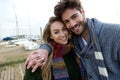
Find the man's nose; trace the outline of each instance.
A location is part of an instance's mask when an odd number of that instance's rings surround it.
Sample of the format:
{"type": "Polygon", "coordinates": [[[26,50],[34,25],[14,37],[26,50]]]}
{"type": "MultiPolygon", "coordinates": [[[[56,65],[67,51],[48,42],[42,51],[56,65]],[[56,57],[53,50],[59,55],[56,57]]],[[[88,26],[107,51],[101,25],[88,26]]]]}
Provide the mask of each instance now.
{"type": "Polygon", "coordinates": [[[76,24],[75,21],[71,20],[70,23],[69,29],[71,30],[72,28],[73,30],[76,24]]]}

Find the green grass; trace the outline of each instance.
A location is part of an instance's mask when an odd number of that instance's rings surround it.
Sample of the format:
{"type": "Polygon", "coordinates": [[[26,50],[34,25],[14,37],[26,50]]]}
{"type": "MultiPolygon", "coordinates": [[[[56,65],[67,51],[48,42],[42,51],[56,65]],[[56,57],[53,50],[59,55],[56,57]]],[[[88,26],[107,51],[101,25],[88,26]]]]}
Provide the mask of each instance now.
{"type": "Polygon", "coordinates": [[[11,65],[20,63],[25,62],[26,58],[26,57],[22,58],[13,60],[10,60],[0,64],[0,67],[11,65]]]}

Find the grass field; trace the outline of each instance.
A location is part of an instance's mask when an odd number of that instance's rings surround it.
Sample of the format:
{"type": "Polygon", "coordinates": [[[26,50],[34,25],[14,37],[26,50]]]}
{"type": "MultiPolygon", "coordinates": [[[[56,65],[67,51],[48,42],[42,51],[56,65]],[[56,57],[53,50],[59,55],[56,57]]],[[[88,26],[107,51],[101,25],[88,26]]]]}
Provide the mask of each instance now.
{"type": "Polygon", "coordinates": [[[24,63],[29,53],[33,51],[27,51],[21,46],[6,47],[2,45],[0,45],[0,80],[22,80],[24,75],[25,66],[24,63]]]}
{"type": "Polygon", "coordinates": [[[1,48],[0,46],[0,66],[6,64],[13,63],[11,62],[15,63],[14,62],[24,61],[28,55],[31,51],[27,51],[21,46],[7,47],[2,46],[1,48]]]}

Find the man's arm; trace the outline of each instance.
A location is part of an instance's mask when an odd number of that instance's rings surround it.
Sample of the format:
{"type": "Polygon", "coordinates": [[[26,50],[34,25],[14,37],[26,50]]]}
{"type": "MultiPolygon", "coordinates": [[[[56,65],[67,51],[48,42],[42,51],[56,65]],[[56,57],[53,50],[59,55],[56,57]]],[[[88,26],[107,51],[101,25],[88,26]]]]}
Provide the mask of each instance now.
{"type": "Polygon", "coordinates": [[[44,43],[45,44],[41,44],[39,48],[41,49],[45,49],[49,52],[47,53],[50,53],[52,49],[49,45],[44,43]]]}
{"type": "Polygon", "coordinates": [[[31,53],[30,54],[27,59],[25,63],[27,68],[27,69],[32,68],[32,72],[36,72],[34,71],[39,67],[43,68],[45,64],[47,61],[48,56],[52,49],[51,48],[48,44],[41,44],[39,49],[35,51],[34,51],[31,53]]]}

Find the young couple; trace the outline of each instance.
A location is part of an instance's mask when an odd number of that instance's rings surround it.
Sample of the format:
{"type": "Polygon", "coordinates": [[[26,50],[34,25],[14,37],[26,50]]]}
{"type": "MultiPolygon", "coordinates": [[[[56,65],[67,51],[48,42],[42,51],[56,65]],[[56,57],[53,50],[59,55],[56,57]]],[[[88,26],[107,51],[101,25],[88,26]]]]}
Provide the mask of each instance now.
{"type": "MultiPolygon", "coordinates": [[[[67,35],[66,37],[67,41],[64,45],[64,47],[66,43],[66,48],[63,49],[66,49],[63,53],[62,52],[64,50],[57,47],[54,47],[53,42],[50,40],[51,39],[57,44],[61,45],[61,43],[58,43],[55,39],[55,37],[53,40],[52,33],[52,27],[51,27],[50,39],[49,39],[47,39],[51,45],[51,46],[49,44],[45,44],[41,45],[40,49],[34,52],[29,55],[26,61],[26,65],[28,69],[31,68],[32,72],[37,71],[39,71],[35,69],[40,69],[41,66],[42,70],[42,74],[41,72],[42,78],[44,80],[45,80],[44,78],[45,75],[43,75],[45,70],[45,68],[48,69],[50,68],[46,68],[46,65],[49,65],[49,59],[53,54],[52,59],[52,63],[50,71],[52,75],[49,75],[49,73],[45,74],[53,78],[45,79],[47,80],[51,79],[52,80],[99,80],[119,80],[120,78],[120,26],[119,24],[115,24],[105,23],[101,22],[94,18],[90,19],[89,18],[85,18],[85,13],[80,1],[78,0],[60,0],[60,1],[54,8],[54,12],[55,16],[61,19],[65,25],[66,28],[70,31],[71,31],[71,42],[68,42],[67,35]],[[63,56],[68,55],[66,54],[73,55],[68,61],[69,63],[70,61],[70,66],[73,65],[72,68],[73,70],[76,69],[75,71],[76,73],[73,73],[71,76],[70,74],[74,71],[70,71],[67,65],[68,64],[65,60],[63,56]],[[60,63],[58,62],[62,62],[66,64],[65,65],[57,66],[55,68],[55,64],[57,65],[60,63]],[[60,56],[60,52],[61,53],[64,54],[60,58],[55,56],[57,52],[60,56]],[[63,72],[64,72],[66,76],[64,76],[62,75],[62,71],[60,68],[65,69],[63,72]],[[73,50],[73,52],[72,54],[70,50],[67,54],[67,48],[73,50]],[[72,43],[72,48],[67,47],[69,44],[71,45],[72,43]],[[77,74],[76,79],[75,77],[73,74],[77,74]],[[73,75],[75,79],[73,79],[70,77],[73,77],[73,75]],[[57,58],[59,60],[54,60],[57,58]],[[61,71],[61,72],[59,75],[59,71],[61,71]],[[52,45],[53,49],[51,48],[52,45]],[[66,67],[62,68],[64,66],[66,67]],[[57,76],[58,74],[59,78],[57,76]]],[[[59,40],[65,40],[65,38],[60,39],[59,37],[59,40]]],[[[47,43],[46,40],[45,43],[47,43]]]]}

